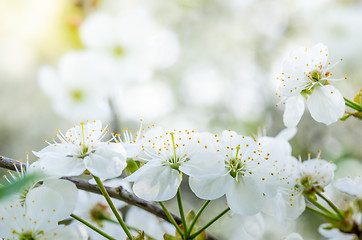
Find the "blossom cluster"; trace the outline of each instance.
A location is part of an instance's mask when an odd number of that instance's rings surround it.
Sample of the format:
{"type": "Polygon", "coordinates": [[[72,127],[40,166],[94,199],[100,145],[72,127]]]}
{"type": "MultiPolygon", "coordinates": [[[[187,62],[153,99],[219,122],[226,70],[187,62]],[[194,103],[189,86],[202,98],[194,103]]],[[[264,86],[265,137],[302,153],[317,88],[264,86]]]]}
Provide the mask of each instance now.
{"type": "MultiPolygon", "coordinates": [[[[187,174],[191,189],[197,197],[207,200],[213,200],[225,196],[228,205],[233,213],[248,216],[257,214],[261,212],[269,214],[275,217],[280,221],[297,218],[305,209],[305,196],[311,195],[324,189],[333,180],[335,165],[318,157],[304,161],[298,160],[292,156],[292,149],[288,141],[296,133],[296,129],[285,129],[276,137],[259,136],[255,137],[241,135],[231,130],[225,130],[219,135],[206,132],[197,132],[193,130],[177,130],[167,131],[157,126],[141,128],[134,137],[126,130],[121,138],[121,134],[112,134],[111,140],[103,140],[108,128],[103,128],[100,121],[87,122],[70,128],[64,135],[59,129],[57,132],[58,142],[49,143],[47,147],[38,152],[33,153],[40,158],[36,163],[43,172],[56,176],[77,176],[83,173],[87,173],[105,179],[113,179],[121,175],[127,164],[127,160],[141,162],[140,168],[121,181],[124,182],[133,182],[132,190],[136,196],[149,201],[164,201],[172,199],[176,194],[183,179],[187,174]]],[[[102,209],[102,204],[96,205],[91,212],[102,209]]]]}
{"type": "MultiPolygon", "coordinates": [[[[224,130],[219,133],[201,132],[190,129],[179,129],[167,130],[159,126],[141,127],[134,136],[126,128],[122,134],[114,133],[109,136],[108,125],[104,128],[100,120],[82,122],[63,133],[58,128],[56,134],[57,140],[44,141],[49,145],[39,151],[32,152],[39,158],[36,162],[27,166],[28,172],[17,168],[17,175],[9,174],[15,180],[33,171],[42,172],[41,176],[25,187],[18,194],[0,204],[1,237],[5,239],[86,239],[93,234],[69,219],[73,218],[85,224],[74,212],[93,224],[107,232],[96,232],[107,238],[132,239],[132,234],[138,234],[141,225],[139,219],[131,234],[128,228],[133,225],[131,220],[123,221],[119,210],[125,205],[118,201],[115,208],[102,183],[122,185],[138,197],[148,201],[160,202],[162,208],[164,201],[170,200],[176,196],[181,210],[180,186],[187,179],[190,190],[199,198],[208,202],[222,197],[226,199],[227,208],[222,214],[228,212],[245,217],[267,214],[282,223],[298,218],[307,208],[327,218],[329,223],[321,225],[319,230],[322,235],[328,238],[338,235],[350,239],[361,236],[361,179],[342,179],[332,184],[336,165],[321,158],[320,153],[313,159],[310,154],[304,162],[301,157],[294,158],[289,140],[297,133],[296,127],[304,111],[305,100],[313,118],[328,125],[340,119],[345,112],[345,102],[341,93],[330,83],[334,80],[330,69],[335,65],[328,62],[328,48],[320,43],[311,48],[298,48],[283,65],[283,71],[278,78],[281,82],[278,95],[286,106],[283,119],[287,128],[274,137],[262,135],[251,136],[243,135],[232,130],[224,130]],[[74,184],[58,178],[65,176],[92,175],[105,198],[91,200],[94,196],[84,196],[85,192],[78,192],[74,184]],[[347,208],[336,206],[323,193],[332,186],[350,197],[347,208]],[[90,198],[83,204],[81,198],[90,198]],[[72,222],[65,226],[61,221],[72,222]],[[331,210],[322,205],[323,201],[331,210]]],[[[125,18],[141,17],[146,23],[149,17],[142,9],[114,18],[100,14],[96,14],[83,23],[81,30],[83,41],[98,54],[98,49],[116,51],[117,55],[130,54],[128,61],[116,58],[120,56],[103,56],[120,66],[127,65],[139,60],[137,53],[138,46],[133,47],[134,42],[96,24],[103,21],[111,26],[114,20],[124,24],[125,18]],[[88,29],[97,29],[101,32],[99,40],[88,29]],[[130,47],[127,51],[122,46],[130,47]]],[[[192,228],[198,219],[188,226],[181,209],[182,231],[178,225],[170,226],[162,222],[146,231],[160,238],[160,230],[167,234],[176,233],[188,240],[197,237],[192,228]]],[[[130,31],[129,35],[159,30],[162,36],[172,38],[169,32],[160,29],[151,22],[146,26],[143,21],[141,32],[130,31]]],[[[67,82],[73,85],[72,77],[82,78],[85,71],[75,69],[71,72],[59,74],[67,82]]],[[[163,64],[153,62],[155,53],[151,47],[149,60],[142,65],[153,73],[155,67],[163,64]]],[[[86,66],[70,57],[61,64],[73,68],[86,66]]],[[[89,83],[74,87],[72,95],[76,99],[86,97],[78,90],[89,83]]],[[[56,77],[52,69],[43,69],[43,75],[56,77]]],[[[127,212],[127,220],[138,214],[136,210],[127,212]]],[[[293,233],[285,239],[303,239],[298,234],[293,233]]],[[[84,51],[79,57],[85,57],[90,65],[94,63],[84,51]]],[[[96,80],[100,77],[91,74],[96,80]]]]}

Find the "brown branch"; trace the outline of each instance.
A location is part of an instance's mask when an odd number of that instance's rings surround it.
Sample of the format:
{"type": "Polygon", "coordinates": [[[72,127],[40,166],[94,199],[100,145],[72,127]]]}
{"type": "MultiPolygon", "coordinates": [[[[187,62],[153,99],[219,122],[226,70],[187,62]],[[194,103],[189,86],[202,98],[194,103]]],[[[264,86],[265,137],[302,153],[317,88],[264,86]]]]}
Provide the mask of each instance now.
{"type": "MultiPolygon", "coordinates": [[[[151,202],[146,201],[138,197],[124,189],[121,186],[116,188],[112,187],[105,187],[110,196],[110,197],[121,200],[127,203],[138,207],[159,217],[169,222],[169,220],[164,212],[161,207],[151,202]]],[[[79,189],[98,194],[103,195],[97,185],[90,184],[89,182],[82,179],[71,177],[62,177],[62,179],[66,179],[74,183],[77,187],[79,189]]],[[[18,169],[22,168],[26,168],[25,164],[16,160],[5,157],[0,155],[0,167],[5,168],[11,170],[15,170],[15,164],[18,169]]],[[[172,216],[178,224],[181,224],[181,219],[177,216],[171,213],[172,216]]],[[[208,234],[206,240],[217,240],[217,239],[209,235],[208,234]]]]}

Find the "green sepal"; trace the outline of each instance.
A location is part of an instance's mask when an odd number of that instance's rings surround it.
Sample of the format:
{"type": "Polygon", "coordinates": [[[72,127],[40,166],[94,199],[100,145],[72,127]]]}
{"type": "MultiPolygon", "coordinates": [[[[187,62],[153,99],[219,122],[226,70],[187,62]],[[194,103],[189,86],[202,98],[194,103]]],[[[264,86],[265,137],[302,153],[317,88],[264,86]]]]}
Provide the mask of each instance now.
{"type": "Polygon", "coordinates": [[[166,233],[163,235],[164,240],[182,240],[182,237],[178,236],[180,235],[174,236],[170,235],[166,233]]]}
{"type": "Polygon", "coordinates": [[[141,165],[142,164],[138,161],[136,161],[131,158],[127,158],[126,162],[127,162],[126,170],[129,175],[133,173],[139,169],[141,165]]]}
{"type": "Polygon", "coordinates": [[[353,116],[357,118],[362,119],[362,112],[356,112],[352,114],[353,116]]]}
{"type": "Polygon", "coordinates": [[[315,201],[317,201],[317,197],[315,193],[309,192],[304,192],[305,197],[307,197],[307,199],[311,199],[315,201]]]}
{"type": "Polygon", "coordinates": [[[348,114],[339,119],[342,121],[345,121],[346,120],[352,115],[350,114],[348,114]]]}
{"type": "MultiPolygon", "coordinates": [[[[138,231],[138,235],[133,237],[134,240],[145,240],[145,235],[144,231],[138,231]]],[[[129,240],[129,238],[126,239],[129,240]]]]}
{"type": "Polygon", "coordinates": [[[354,98],[353,101],[359,104],[360,104],[361,108],[362,106],[362,87],[354,98]]]}
{"type": "MultiPolygon", "coordinates": [[[[192,210],[190,210],[187,215],[186,218],[187,227],[188,225],[189,227],[192,223],[196,215],[194,211],[192,210]]],[[[201,230],[200,222],[198,218],[193,228],[192,229],[191,233],[188,234],[191,235],[198,231],[200,228],[201,230]]],[[[199,235],[194,238],[196,240],[205,240],[206,238],[206,231],[204,231],[199,234],[199,235]]]]}

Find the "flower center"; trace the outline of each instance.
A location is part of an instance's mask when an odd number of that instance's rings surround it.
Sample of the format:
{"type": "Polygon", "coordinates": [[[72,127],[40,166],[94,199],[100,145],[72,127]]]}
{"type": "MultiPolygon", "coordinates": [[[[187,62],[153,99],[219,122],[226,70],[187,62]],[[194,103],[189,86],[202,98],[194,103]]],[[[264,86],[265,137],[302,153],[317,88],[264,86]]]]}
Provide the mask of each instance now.
{"type": "Polygon", "coordinates": [[[177,157],[176,158],[174,157],[170,158],[166,161],[168,162],[170,167],[176,170],[178,170],[180,165],[181,165],[181,160],[182,162],[181,158],[177,157]]]}
{"type": "Polygon", "coordinates": [[[244,164],[239,160],[241,159],[232,158],[234,159],[227,160],[225,161],[226,167],[226,168],[229,172],[230,175],[237,180],[238,180],[239,176],[240,175],[244,176],[245,170],[246,172],[245,164],[244,164]]]}
{"type": "Polygon", "coordinates": [[[317,185],[319,183],[317,182],[312,183],[312,178],[310,174],[307,175],[302,177],[300,180],[299,184],[298,184],[294,187],[300,188],[301,186],[304,190],[303,191],[308,194],[314,194],[315,192],[324,191],[322,187],[317,185]]]}
{"type": "Polygon", "coordinates": [[[111,215],[109,211],[109,210],[108,206],[101,203],[97,203],[90,211],[90,215],[92,220],[98,224],[98,225],[102,227],[103,226],[102,221],[102,220],[109,219],[111,215]]]}
{"type": "Polygon", "coordinates": [[[22,240],[35,240],[37,239],[37,235],[41,234],[45,234],[44,233],[43,231],[37,232],[33,233],[35,232],[30,231],[19,233],[14,230],[13,233],[14,234],[18,235],[20,237],[17,239],[22,240]]]}
{"type": "Polygon", "coordinates": [[[236,147],[236,153],[235,158],[233,158],[226,160],[225,161],[226,168],[231,176],[237,181],[239,181],[239,175],[244,176],[244,174],[246,170],[245,164],[240,161],[242,160],[238,157],[239,149],[240,151],[240,146],[236,147]]]}
{"type": "Polygon", "coordinates": [[[70,94],[72,98],[73,99],[77,102],[79,102],[84,99],[84,93],[83,95],[82,91],[78,90],[72,90],[70,94]]]}
{"type": "Polygon", "coordinates": [[[124,48],[120,47],[122,46],[118,46],[113,49],[113,53],[117,56],[119,56],[119,57],[124,55],[124,48]]]}

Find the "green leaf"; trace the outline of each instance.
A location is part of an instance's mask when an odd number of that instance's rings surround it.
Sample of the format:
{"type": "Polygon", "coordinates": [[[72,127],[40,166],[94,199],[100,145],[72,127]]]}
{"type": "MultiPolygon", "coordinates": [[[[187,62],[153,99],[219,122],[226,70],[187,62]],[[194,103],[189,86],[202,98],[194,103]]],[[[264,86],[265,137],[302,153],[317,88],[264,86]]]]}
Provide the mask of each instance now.
{"type": "Polygon", "coordinates": [[[38,179],[38,175],[34,174],[29,174],[24,177],[20,179],[9,184],[4,185],[1,187],[0,188],[0,200],[1,200],[14,194],[24,188],[35,179],[38,179]]]}

